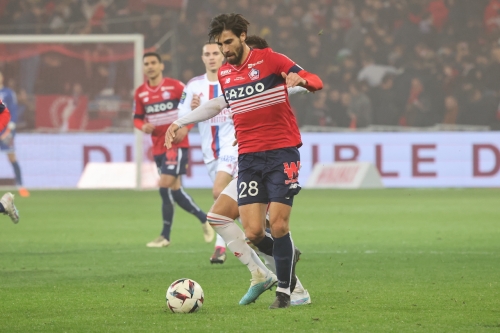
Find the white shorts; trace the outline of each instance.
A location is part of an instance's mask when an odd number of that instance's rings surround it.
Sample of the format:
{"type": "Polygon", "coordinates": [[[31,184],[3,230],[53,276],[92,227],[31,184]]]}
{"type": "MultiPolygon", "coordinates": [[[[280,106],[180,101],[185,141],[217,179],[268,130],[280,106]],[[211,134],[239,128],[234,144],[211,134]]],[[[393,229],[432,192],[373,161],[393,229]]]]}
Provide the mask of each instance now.
{"type": "Polygon", "coordinates": [[[218,172],[222,171],[228,174],[233,178],[237,176],[238,169],[237,166],[237,158],[233,155],[220,155],[218,159],[213,161],[206,164],[208,171],[210,177],[213,183],[215,181],[215,177],[218,172]]]}
{"type": "Polygon", "coordinates": [[[237,202],[237,197],[238,193],[237,188],[237,178],[234,178],[224,189],[221,193],[226,195],[233,199],[233,200],[237,202]]]}

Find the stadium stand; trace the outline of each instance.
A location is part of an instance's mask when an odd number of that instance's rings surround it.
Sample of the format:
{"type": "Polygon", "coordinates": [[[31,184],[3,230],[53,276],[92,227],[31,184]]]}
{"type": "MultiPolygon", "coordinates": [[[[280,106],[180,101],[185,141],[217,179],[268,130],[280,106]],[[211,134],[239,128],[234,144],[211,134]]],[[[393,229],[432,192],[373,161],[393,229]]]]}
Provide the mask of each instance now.
{"type": "MultiPolygon", "coordinates": [[[[325,83],[325,90],[295,99],[294,105],[300,124],[316,127],[359,128],[371,129],[396,127],[465,129],[474,128],[498,130],[500,126],[500,0],[253,0],[207,0],[165,1],[145,0],[141,1],[121,0],[0,0],[0,34],[69,34],[142,33],[145,37],[145,48],[157,49],[164,57],[168,74],[185,82],[196,74],[203,72],[199,59],[199,46],[208,40],[206,33],[210,18],[219,12],[240,12],[252,22],[250,33],[265,37],[273,49],[288,55],[309,71],[321,74],[325,83]],[[165,34],[170,31],[173,43],[165,43],[165,34]]],[[[18,93],[21,102],[29,106],[29,96],[44,89],[69,90],[74,89],[74,77],[59,75],[59,86],[45,86],[13,79],[9,83],[18,93]]],[[[89,86],[89,94],[99,94],[108,87],[120,91],[119,78],[114,81],[104,76],[102,86],[89,86]]],[[[5,62],[0,55],[0,70],[8,75],[12,62],[5,62]]],[[[97,68],[90,75],[108,75],[114,71],[97,68]]],[[[26,118],[19,130],[30,129],[30,120],[26,118]]],[[[103,46],[97,52],[109,56],[109,51],[103,46]]],[[[50,77],[50,70],[39,69],[50,77]]],[[[52,69],[58,66],[55,58],[52,69]]],[[[48,65],[42,61],[38,66],[48,65]]]]}

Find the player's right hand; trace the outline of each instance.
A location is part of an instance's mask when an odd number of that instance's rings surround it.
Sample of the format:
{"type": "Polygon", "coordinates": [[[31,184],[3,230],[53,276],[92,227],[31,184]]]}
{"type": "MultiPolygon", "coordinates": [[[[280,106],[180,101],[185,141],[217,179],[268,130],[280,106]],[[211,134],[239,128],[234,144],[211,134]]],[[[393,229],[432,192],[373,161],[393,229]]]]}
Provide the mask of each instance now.
{"type": "Polygon", "coordinates": [[[179,130],[179,126],[177,124],[173,123],[172,123],[167,130],[165,134],[165,146],[168,150],[169,149],[172,147],[172,142],[173,142],[176,135],[177,130],[179,130]]]}
{"type": "Polygon", "coordinates": [[[194,94],[190,105],[191,109],[192,110],[196,109],[201,103],[200,98],[198,95],[194,94]]]}
{"type": "Polygon", "coordinates": [[[142,127],[142,131],[147,134],[151,134],[154,131],[155,127],[153,124],[149,123],[144,123],[142,127]]]}

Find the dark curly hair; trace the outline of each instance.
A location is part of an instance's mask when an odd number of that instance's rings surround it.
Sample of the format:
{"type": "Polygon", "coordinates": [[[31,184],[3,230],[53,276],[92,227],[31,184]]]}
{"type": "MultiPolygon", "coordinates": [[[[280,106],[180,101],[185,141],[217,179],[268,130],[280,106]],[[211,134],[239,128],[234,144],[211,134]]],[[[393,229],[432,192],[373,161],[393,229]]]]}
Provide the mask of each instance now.
{"type": "Polygon", "coordinates": [[[261,37],[254,35],[250,36],[248,36],[245,41],[248,46],[257,49],[264,49],[269,47],[269,45],[265,39],[261,37]]]}
{"type": "Polygon", "coordinates": [[[230,13],[232,14],[221,14],[213,18],[210,24],[209,29],[210,29],[208,34],[210,42],[215,41],[216,37],[221,35],[224,30],[232,30],[233,34],[239,37],[243,32],[247,33],[247,28],[250,23],[240,14],[230,13]]]}

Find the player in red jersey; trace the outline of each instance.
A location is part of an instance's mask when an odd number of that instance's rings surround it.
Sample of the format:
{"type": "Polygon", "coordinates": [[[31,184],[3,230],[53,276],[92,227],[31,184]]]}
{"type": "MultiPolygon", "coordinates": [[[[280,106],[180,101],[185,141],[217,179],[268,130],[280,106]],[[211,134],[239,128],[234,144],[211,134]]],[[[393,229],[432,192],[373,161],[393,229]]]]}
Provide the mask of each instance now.
{"type": "Polygon", "coordinates": [[[228,62],[219,69],[219,80],[225,97],[231,108],[239,147],[238,198],[239,211],[246,235],[263,253],[272,254],[275,260],[278,282],[275,300],[270,309],[290,307],[290,294],[296,285],[295,266],[297,258],[289,229],[289,220],[294,197],[300,190],[298,175],[300,167],[300,155],[298,149],[302,143],[296,119],[291,109],[288,99],[287,87],[303,86],[310,91],[322,89],[322,81],[315,75],[307,72],[287,57],[269,49],[250,49],[245,42],[249,22],[239,14],[220,14],[211,21],[209,37],[219,45],[228,62]],[[268,202],[270,202],[270,224],[273,241],[264,231],[265,217],[268,202]]]}
{"type": "MultiPolygon", "coordinates": [[[[0,199],[0,213],[9,216],[14,223],[18,223],[19,219],[19,213],[14,203],[14,195],[9,192],[3,195],[0,199]]],[[[10,120],[10,113],[8,109],[4,103],[0,99],[0,132],[2,132],[7,126],[10,120]]]]}
{"type": "Polygon", "coordinates": [[[2,132],[7,126],[10,120],[10,113],[8,109],[4,103],[0,99],[0,132],[2,132]]]}
{"type": "MultiPolygon", "coordinates": [[[[277,283],[277,277],[270,272],[276,273],[274,258],[270,255],[259,251],[259,256],[263,258],[269,270],[261,266],[261,261],[244,241],[245,236],[233,221],[239,217],[237,179],[233,179],[221,193],[207,215],[207,219],[214,229],[224,240],[235,255],[250,271],[252,276],[250,288],[240,301],[239,305],[247,305],[254,301],[265,291],[277,283]]],[[[215,117],[229,106],[222,95],[205,102],[194,110],[174,122],[166,132],[165,145],[169,148],[179,128],[215,117]]],[[[311,303],[311,298],[308,292],[297,277],[296,286],[291,294],[291,305],[305,305],[311,303]]],[[[263,49],[269,47],[266,40],[257,36],[247,36],[245,42],[250,48],[263,49]]],[[[307,93],[308,90],[299,86],[287,89],[289,95],[307,93]]]]}
{"type": "Polygon", "coordinates": [[[144,72],[148,80],[136,90],[134,100],[135,104],[134,117],[134,126],[147,134],[151,134],[153,145],[153,154],[160,174],[159,191],[162,198],[162,206],[163,228],[160,236],[146,245],[150,247],[167,247],[170,243],[170,235],[174,212],[174,201],[186,211],[196,216],[202,224],[204,235],[206,242],[211,242],[214,237],[214,231],[206,221],[206,214],[197,206],[193,200],[183,189],[181,183],[181,175],[186,173],[188,166],[188,127],[182,129],[174,142],[174,148],[167,151],[164,146],[165,133],[170,124],[178,118],[178,106],[184,87],[182,82],[169,78],[164,78],[162,74],[164,67],[160,57],[156,52],[144,53],[143,60],[144,72]]]}

